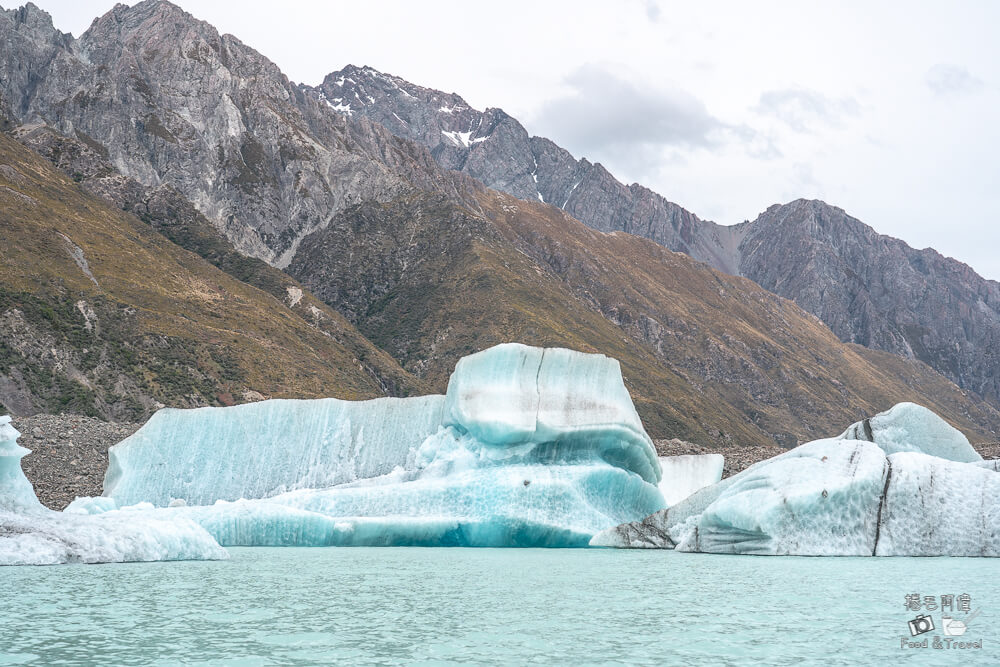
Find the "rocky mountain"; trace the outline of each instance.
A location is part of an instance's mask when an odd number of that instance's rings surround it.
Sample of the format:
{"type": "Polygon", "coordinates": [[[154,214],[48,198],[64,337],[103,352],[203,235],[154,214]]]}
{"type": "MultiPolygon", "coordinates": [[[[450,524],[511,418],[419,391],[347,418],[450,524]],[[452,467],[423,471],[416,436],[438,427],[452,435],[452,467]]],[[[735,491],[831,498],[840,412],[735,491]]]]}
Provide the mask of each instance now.
{"type": "Polygon", "coordinates": [[[31,4],[0,13],[0,32],[5,70],[0,80],[0,108],[17,124],[45,123],[66,135],[83,139],[106,156],[120,173],[150,187],[170,183],[223,231],[241,252],[280,266],[288,262],[301,236],[323,226],[335,211],[364,200],[393,198],[411,182],[457,193],[462,181],[443,174],[430,159],[373,123],[350,122],[300,91],[271,62],[230,35],[223,35],[169,2],[147,0],[132,7],[117,5],[75,40],[55,29],[49,16],[31,4]]]}
{"type": "Polygon", "coordinates": [[[337,313],[306,290],[287,274],[258,259],[241,254],[198,210],[170,185],[149,187],[119,173],[104,156],[79,139],[67,137],[44,125],[24,125],[10,132],[14,138],[49,161],[86,191],[103,199],[114,207],[133,214],[175,244],[200,256],[216,267],[240,281],[270,294],[308,324],[347,348],[357,359],[359,364],[378,384],[383,395],[404,396],[420,385],[416,379],[405,374],[350,325],[337,313]]]}
{"type": "Polygon", "coordinates": [[[982,278],[968,266],[931,249],[915,250],[901,240],[876,233],[873,229],[840,209],[818,201],[798,200],[783,206],[772,206],[747,227],[747,234],[740,247],[740,273],[767,289],[795,301],[800,306],[821,318],[841,339],[926,362],[963,387],[1000,405],[1000,283],[982,278]]]}
{"type": "Polygon", "coordinates": [[[596,230],[625,232],[649,238],[673,250],[687,254],[729,274],[748,277],[774,293],[790,299],[822,319],[842,340],[924,361],[960,385],[1000,405],[1000,283],[983,279],[967,266],[930,250],[916,250],[897,239],[881,235],[841,210],[821,202],[798,201],[770,208],[754,221],[728,227],[703,220],[639,184],[622,185],[599,164],[576,158],[547,138],[531,137],[519,122],[499,109],[474,110],[458,95],[424,88],[368,67],[349,66],[327,76],[318,88],[300,87],[342,114],[373,119],[399,136],[423,143],[442,166],[469,174],[486,185],[526,200],[538,200],[557,206],[596,230]]]}
{"type": "MultiPolygon", "coordinates": [[[[154,393],[155,400],[187,405],[238,396],[244,385],[275,386],[272,395],[311,395],[354,382],[356,395],[442,389],[457,358],[504,340],[596,351],[621,359],[629,388],[651,435],[709,443],[792,444],[907,399],[928,405],[978,440],[993,440],[1000,429],[1000,413],[918,362],[842,343],[814,316],[746,280],[729,276],[637,235],[597,231],[536,197],[522,200],[482,185],[470,169],[454,170],[425,143],[397,135],[331,93],[296,86],[259,53],[162,0],[147,0],[132,7],[116,6],[77,40],[62,34],[33,5],[0,14],[1,59],[0,90],[11,133],[63,170],[66,206],[92,210],[96,194],[120,210],[107,219],[125,221],[166,248],[184,247],[188,261],[234,292],[260,295],[261,321],[240,320],[219,307],[184,308],[185,318],[225,317],[225,331],[255,331],[272,315],[290,318],[285,329],[245,345],[241,336],[198,339],[197,354],[176,362],[190,376],[217,345],[240,357],[253,374],[197,393],[154,393]],[[334,347],[320,354],[302,349],[318,336],[334,347]]],[[[672,215],[661,231],[696,255],[728,257],[747,231],[711,227],[636,185],[622,191],[598,165],[573,161],[580,181],[535,168],[542,200],[566,194],[565,209],[580,191],[591,210],[628,210],[637,228],[672,215]]],[[[94,280],[140,286],[152,292],[128,292],[132,309],[148,302],[166,317],[189,298],[188,284],[126,243],[122,252],[134,260],[109,263],[124,226],[90,241],[61,229],[92,267],[103,261],[94,280]]],[[[61,259],[40,283],[73,287],[46,291],[42,303],[70,318],[89,281],[77,262],[61,259]]],[[[446,129],[472,148],[466,160],[515,126],[499,111],[484,130],[446,129]]],[[[29,261],[17,254],[0,281],[6,291],[28,290],[29,261]]],[[[34,219],[16,231],[44,246],[51,235],[34,219]]],[[[29,352],[5,353],[23,370],[44,365],[29,352]]],[[[160,362],[156,345],[146,345],[145,369],[160,362]]],[[[555,164],[566,157],[551,146],[537,154],[555,164]]],[[[130,339],[144,340],[143,330],[129,330],[130,339]]]]}
{"type": "Polygon", "coordinates": [[[69,411],[123,420],[144,418],[159,406],[221,405],[269,397],[307,396],[374,397],[385,395],[390,383],[401,393],[423,393],[427,387],[400,368],[388,355],[374,347],[338,314],[317,301],[308,314],[236,279],[173,243],[144,222],[87,193],[48,162],[6,136],[0,135],[0,355],[0,409],[18,414],[69,411]]]}
{"type": "Polygon", "coordinates": [[[436,160],[444,167],[465,173],[488,186],[526,200],[537,200],[557,207],[599,231],[621,231],[649,238],[673,250],[683,252],[728,273],[737,274],[738,260],[736,249],[742,236],[740,227],[727,227],[704,220],[637,183],[627,186],[616,180],[602,165],[576,158],[547,138],[531,137],[520,123],[500,109],[491,108],[481,112],[471,108],[459,95],[424,88],[368,67],[350,66],[328,75],[318,87],[299,86],[301,90],[317,98],[342,115],[370,118],[396,134],[427,146],[436,160]]]}

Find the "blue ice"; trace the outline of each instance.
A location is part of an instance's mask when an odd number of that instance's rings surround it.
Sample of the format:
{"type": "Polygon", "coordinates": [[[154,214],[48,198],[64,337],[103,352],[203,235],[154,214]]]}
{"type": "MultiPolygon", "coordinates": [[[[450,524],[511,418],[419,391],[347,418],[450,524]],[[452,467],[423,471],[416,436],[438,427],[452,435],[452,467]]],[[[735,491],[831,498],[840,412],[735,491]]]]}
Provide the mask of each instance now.
{"type": "MultiPolygon", "coordinates": [[[[594,532],[640,518],[666,506],[658,488],[662,468],[623,382],[618,362],[602,355],[505,343],[462,359],[454,370],[445,396],[349,402],[334,399],[269,401],[229,408],[160,411],[141,430],[112,449],[104,493],[118,507],[153,504],[131,510],[149,517],[168,515],[190,518],[205,528],[223,545],[357,545],[586,546],[594,532]]],[[[105,512],[109,505],[81,499],[72,511],[105,512]]]]}

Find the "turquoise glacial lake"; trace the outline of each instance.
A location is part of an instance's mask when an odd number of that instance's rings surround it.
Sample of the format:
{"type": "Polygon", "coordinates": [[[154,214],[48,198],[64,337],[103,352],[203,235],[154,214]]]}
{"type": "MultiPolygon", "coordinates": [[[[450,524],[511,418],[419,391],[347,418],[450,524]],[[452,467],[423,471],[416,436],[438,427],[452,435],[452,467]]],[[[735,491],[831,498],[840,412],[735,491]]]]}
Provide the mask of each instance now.
{"type": "Polygon", "coordinates": [[[0,664],[65,665],[181,665],[398,664],[545,664],[789,665],[1000,664],[1000,564],[996,560],[952,558],[806,558],[719,556],[658,551],[375,548],[235,548],[229,561],[0,568],[0,664]],[[956,611],[964,594],[973,613],[964,636],[946,638],[941,631],[941,597],[950,595],[956,611]],[[912,638],[907,623],[919,614],[930,616],[937,629],[912,638]],[[906,596],[919,595],[920,611],[908,608],[906,596]],[[982,648],[957,648],[961,640],[982,648]]]}

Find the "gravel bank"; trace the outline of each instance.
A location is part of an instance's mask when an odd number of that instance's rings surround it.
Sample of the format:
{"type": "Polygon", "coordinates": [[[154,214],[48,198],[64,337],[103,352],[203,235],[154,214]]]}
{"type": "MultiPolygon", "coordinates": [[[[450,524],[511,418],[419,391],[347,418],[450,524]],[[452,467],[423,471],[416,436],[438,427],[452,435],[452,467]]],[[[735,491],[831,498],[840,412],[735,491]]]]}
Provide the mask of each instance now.
{"type": "Polygon", "coordinates": [[[142,424],[110,423],[95,418],[73,415],[37,415],[30,417],[14,417],[11,424],[22,434],[17,443],[33,451],[22,459],[22,469],[34,486],[36,494],[42,503],[52,509],[61,510],[77,496],[101,496],[104,475],[108,464],[107,449],[134,433],[142,424]]]}
{"type": "Polygon", "coordinates": [[[757,462],[780,454],[788,450],[778,446],[745,446],[733,445],[708,447],[676,439],[654,441],[658,456],[669,456],[716,453],[724,456],[725,460],[723,474],[724,479],[739,472],[757,462]]]}

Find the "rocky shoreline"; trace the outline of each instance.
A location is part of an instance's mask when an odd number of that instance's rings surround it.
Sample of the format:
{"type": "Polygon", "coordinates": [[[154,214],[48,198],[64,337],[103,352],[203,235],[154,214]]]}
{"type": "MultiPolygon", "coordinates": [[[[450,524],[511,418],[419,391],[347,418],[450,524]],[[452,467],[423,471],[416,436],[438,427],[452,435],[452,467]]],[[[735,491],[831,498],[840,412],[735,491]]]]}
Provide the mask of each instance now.
{"type": "MultiPolygon", "coordinates": [[[[107,450],[139,429],[143,424],[106,422],[95,418],[77,415],[36,415],[29,417],[14,417],[12,423],[22,434],[18,443],[33,452],[21,461],[24,473],[34,486],[38,499],[50,509],[61,510],[77,496],[96,496],[101,494],[104,475],[108,464],[107,450]]],[[[659,456],[717,453],[725,457],[724,477],[729,477],[760,461],[787,451],[779,446],[704,446],[676,439],[654,441],[659,456]]],[[[974,446],[985,459],[1000,458],[1000,443],[985,443],[974,446]]]]}

